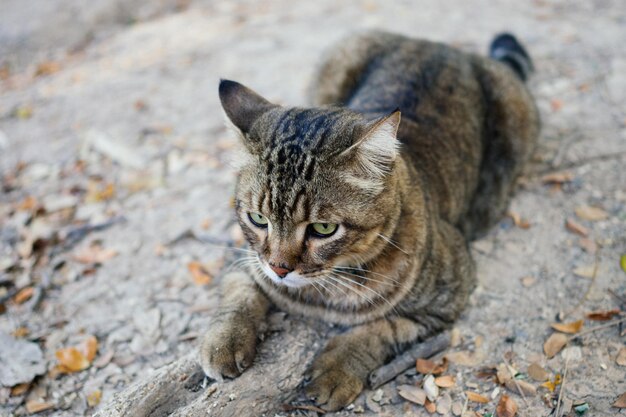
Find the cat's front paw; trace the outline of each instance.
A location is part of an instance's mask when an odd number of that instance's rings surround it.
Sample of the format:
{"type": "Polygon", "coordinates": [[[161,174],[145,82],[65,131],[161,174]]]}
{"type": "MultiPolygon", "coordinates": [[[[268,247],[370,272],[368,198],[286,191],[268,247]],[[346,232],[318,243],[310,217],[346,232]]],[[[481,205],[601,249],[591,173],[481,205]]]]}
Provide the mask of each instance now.
{"type": "Polygon", "coordinates": [[[200,361],[205,374],[210,378],[220,381],[225,377],[234,378],[238,376],[252,364],[256,351],[257,336],[254,327],[247,321],[241,317],[212,323],[202,341],[200,351],[200,361]]]}
{"type": "Polygon", "coordinates": [[[320,407],[328,411],[336,411],[352,403],[364,388],[367,371],[360,359],[347,346],[338,346],[323,353],[316,359],[308,372],[311,381],[305,386],[305,394],[320,407]]]}

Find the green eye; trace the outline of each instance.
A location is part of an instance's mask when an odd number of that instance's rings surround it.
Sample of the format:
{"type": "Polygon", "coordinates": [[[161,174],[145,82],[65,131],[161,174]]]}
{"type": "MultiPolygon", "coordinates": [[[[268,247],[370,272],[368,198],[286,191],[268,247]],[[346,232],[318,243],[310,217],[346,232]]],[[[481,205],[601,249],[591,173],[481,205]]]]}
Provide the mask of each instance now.
{"type": "Polygon", "coordinates": [[[310,233],[314,236],[319,237],[328,237],[332,235],[336,232],[338,228],[338,224],[328,223],[314,223],[309,225],[310,229],[310,233]]]}
{"type": "Polygon", "coordinates": [[[260,214],[256,213],[248,213],[248,216],[251,222],[256,226],[260,228],[265,228],[267,227],[269,222],[267,218],[264,216],[260,214]]]}

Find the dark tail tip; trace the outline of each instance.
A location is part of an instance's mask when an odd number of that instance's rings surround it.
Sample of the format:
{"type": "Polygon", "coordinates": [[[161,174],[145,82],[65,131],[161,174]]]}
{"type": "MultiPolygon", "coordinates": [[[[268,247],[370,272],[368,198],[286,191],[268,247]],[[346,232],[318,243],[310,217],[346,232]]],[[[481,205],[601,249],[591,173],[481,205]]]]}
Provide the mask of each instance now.
{"type": "Polygon", "coordinates": [[[526,50],[512,34],[507,33],[503,33],[496,36],[490,45],[489,56],[494,59],[504,63],[510,67],[519,76],[521,80],[526,81],[534,69],[533,64],[526,50]]]}

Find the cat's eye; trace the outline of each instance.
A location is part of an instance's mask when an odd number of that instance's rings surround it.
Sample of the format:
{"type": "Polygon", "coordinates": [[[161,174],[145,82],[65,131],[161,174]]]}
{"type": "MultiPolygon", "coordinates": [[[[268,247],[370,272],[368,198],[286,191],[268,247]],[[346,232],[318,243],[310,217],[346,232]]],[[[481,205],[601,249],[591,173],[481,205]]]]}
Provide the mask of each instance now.
{"type": "Polygon", "coordinates": [[[267,228],[269,222],[267,218],[264,216],[260,214],[256,213],[248,213],[248,216],[251,222],[256,226],[260,228],[267,228]]]}
{"type": "Polygon", "coordinates": [[[309,233],[316,237],[328,237],[332,235],[336,232],[338,228],[338,224],[328,223],[313,223],[309,225],[309,233]]]}

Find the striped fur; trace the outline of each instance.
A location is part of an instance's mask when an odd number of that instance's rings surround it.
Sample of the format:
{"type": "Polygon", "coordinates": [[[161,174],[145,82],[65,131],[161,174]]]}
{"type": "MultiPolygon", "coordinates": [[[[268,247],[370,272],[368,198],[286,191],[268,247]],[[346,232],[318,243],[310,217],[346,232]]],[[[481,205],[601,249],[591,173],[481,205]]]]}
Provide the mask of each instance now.
{"type": "Polygon", "coordinates": [[[311,89],[314,108],[287,108],[274,105],[243,85],[228,80],[220,83],[220,98],[227,117],[245,146],[246,154],[237,180],[236,207],[239,222],[252,251],[245,263],[248,272],[225,276],[223,307],[203,342],[201,360],[207,375],[217,378],[237,376],[253,359],[256,333],[271,302],[288,311],[350,326],[351,330],[332,340],[311,366],[307,393],[321,406],[331,411],[349,404],[363,388],[366,375],[408,345],[452,325],[462,311],[475,282],[475,268],[467,247],[468,241],[487,230],[505,211],[516,180],[538,137],[538,116],[533,100],[521,80],[502,62],[464,53],[444,45],[378,32],[370,32],[346,38],[325,57],[311,89]],[[310,233],[311,223],[334,223],[340,225],[333,235],[322,239],[310,233]],[[257,226],[247,214],[255,212],[268,218],[267,228],[257,226]],[[290,271],[281,278],[276,270],[290,271]]]}

